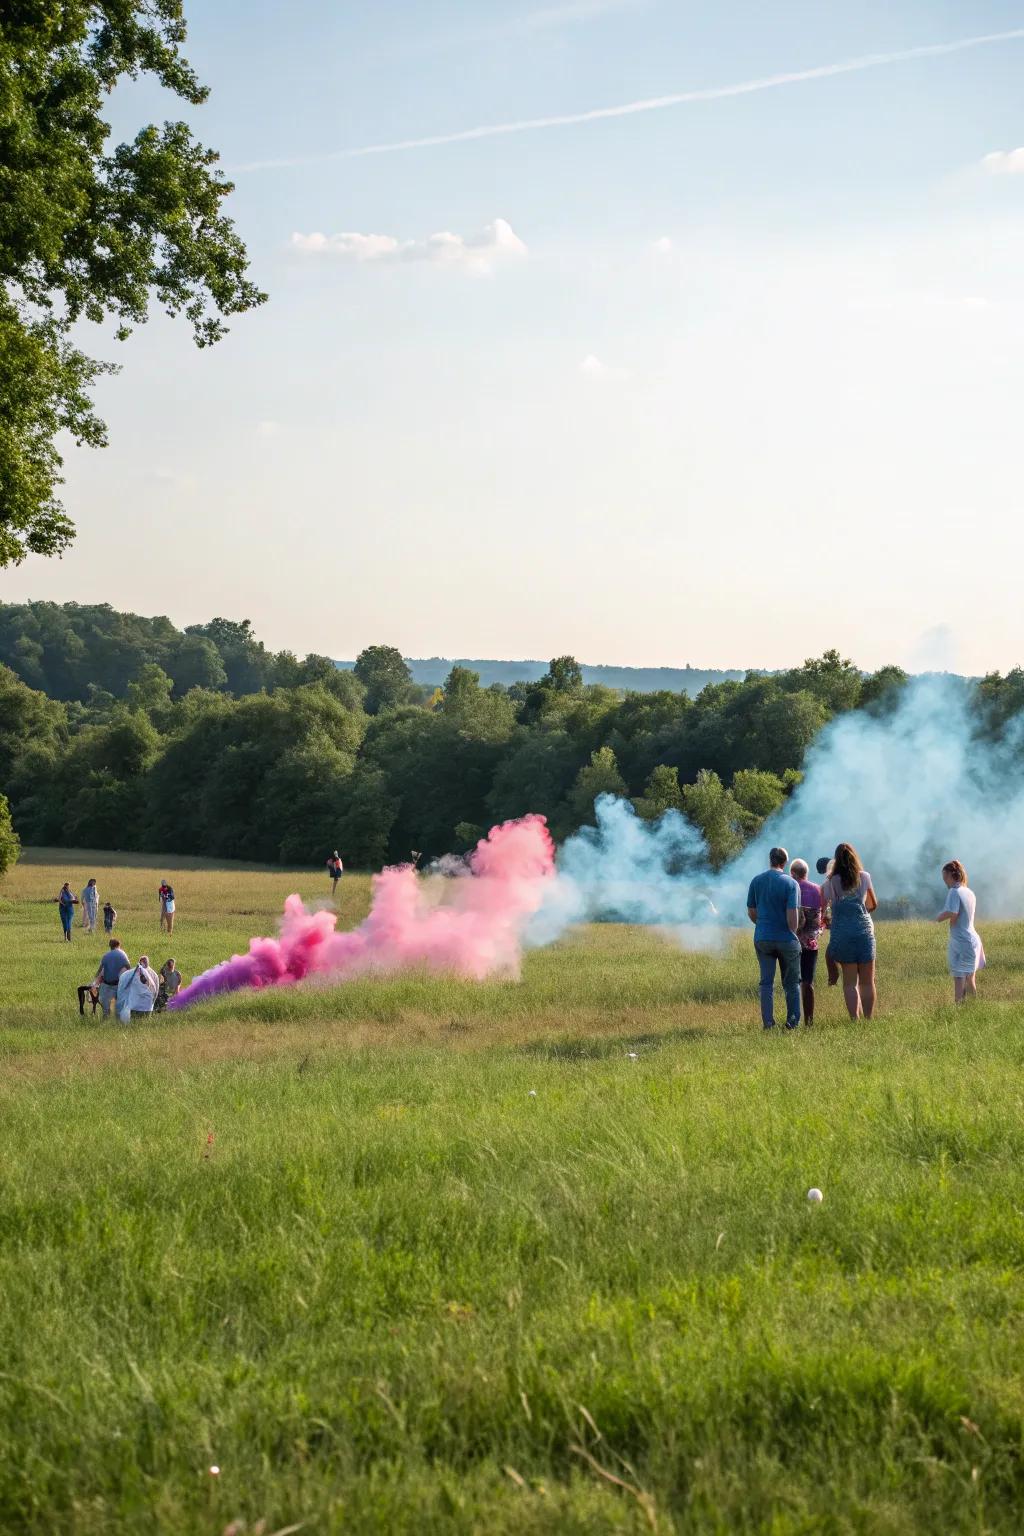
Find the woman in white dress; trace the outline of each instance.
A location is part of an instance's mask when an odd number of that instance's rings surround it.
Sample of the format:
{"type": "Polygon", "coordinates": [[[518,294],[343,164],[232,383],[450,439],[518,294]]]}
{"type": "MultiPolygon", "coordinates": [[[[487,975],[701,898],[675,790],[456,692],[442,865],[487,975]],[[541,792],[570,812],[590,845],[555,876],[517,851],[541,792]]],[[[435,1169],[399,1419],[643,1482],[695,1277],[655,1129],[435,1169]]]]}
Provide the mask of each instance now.
{"type": "Polygon", "coordinates": [[[976,897],[967,884],[967,872],[959,860],[951,860],[942,867],[942,876],[948,892],[945,906],[935,921],[949,923],[948,962],[954,981],[954,999],[956,1004],[962,1004],[967,996],[977,997],[976,979],[977,971],[985,966],[986,959],[982,940],[975,927],[976,897]]]}

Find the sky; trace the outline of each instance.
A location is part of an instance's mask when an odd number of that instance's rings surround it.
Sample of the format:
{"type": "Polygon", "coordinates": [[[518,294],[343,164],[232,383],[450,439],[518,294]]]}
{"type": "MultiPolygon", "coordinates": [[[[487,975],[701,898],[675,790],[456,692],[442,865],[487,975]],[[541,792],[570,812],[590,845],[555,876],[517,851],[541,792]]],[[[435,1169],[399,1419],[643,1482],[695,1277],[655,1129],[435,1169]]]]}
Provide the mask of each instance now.
{"type": "Polygon", "coordinates": [[[989,0],[778,0],[374,0],[190,0],[188,55],[213,94],[193,110],[141,82],[117,92],[110,118],[120,138],[150,120],[186,116],[236,182],[229,207],[269,301],[208,352],[195,350],[186,324],[155,317],[125,345],[96,330],[85,345],[123,365],[98,391],[111,446],[67,452],[65,500],[80,534],[60,562],[33,557],[0,577],[0,598],[101,601],[186,622],[246,616],[270,645],[351,658],[368,643],[396,644],[405,654],[522,658],[571,653],[592,664],[781,667],[835,646],[861,664],[986,671],[1024,662],[1020,617],[1024,307],[1024,35],[938,53],[917,50],[1024,28],[1024,4],[989,0]],[[597,110],[683,96],[649,109],[588,117],[597,110]]]}

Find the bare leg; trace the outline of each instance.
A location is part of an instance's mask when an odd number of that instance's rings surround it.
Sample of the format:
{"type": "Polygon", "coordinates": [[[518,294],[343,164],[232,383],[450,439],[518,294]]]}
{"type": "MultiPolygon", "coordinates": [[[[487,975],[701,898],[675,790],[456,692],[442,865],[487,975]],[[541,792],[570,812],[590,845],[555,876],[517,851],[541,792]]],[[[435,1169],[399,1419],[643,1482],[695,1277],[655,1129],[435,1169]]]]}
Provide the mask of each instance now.
{"type": "Polygon", "coordinates": [[[963,1002],[967,978],[961,975],[954,975],[954,1001],[957,1006],[963,1002]]]}
{"type": "Polygon", "coordinates": [[[166,916],[166,925],[168,936],[173,932],[175,913],[168,913],[166,916]]]}
{"type": "Polygon", "coordinates": [[[831,956],[830,952],[826,949],[826,967],[829,987],[834,987],[837,983],[839,979],[839,968],[837,963],[831,956]]]}
{"type": "Polygon", "coordinates": [[[858,972],[859,988],[863,1012],[863,1016],[870,1019],[874,1014],[876,1004],[875,961],[858,965],[858,972]]]}
{"type": "Polygon", "coordinates": [[[977,989],[976,980],[977,974],[976,972],[964,979],[965,983],[965,997],[977,998],[977,989]]]}
{"type": "Polygon", "coordinates": [[[856,963],[840,962],[842,968],[844,997],[850,1018],[854,1020],[861,1016],[861,1000],[858,985],[858,967],[856,963]]]}

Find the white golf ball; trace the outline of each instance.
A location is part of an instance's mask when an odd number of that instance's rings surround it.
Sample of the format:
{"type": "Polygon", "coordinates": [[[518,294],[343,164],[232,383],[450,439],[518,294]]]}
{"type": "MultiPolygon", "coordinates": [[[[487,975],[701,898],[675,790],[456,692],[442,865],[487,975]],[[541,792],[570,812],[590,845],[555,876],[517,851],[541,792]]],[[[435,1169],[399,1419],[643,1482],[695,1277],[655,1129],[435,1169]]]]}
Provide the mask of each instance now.
{"type": "Polygon", "coordinates": [[[823,1200],[823,1194],[821,1190],[815,1187],[808,1190],[807,1197],[808,1201],[812,1203],[821,1203],[823,1200]]]}
{"type": "Polygon", "coordinates": [[[529,1090],[528,1096],[533,1097],[537,1097],[536,1090],[529,1090]]]}

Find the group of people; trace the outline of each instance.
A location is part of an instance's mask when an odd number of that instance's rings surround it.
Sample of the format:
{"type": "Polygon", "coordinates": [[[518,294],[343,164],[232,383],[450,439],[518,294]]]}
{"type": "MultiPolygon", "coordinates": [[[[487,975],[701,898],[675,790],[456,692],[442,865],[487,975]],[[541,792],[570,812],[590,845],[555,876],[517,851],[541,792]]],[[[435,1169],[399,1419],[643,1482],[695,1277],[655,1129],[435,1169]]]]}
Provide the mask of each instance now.
{"type": "MultiPolygon", "coordinates": [[[[94,876],[87,881],[80,896],[75,895],[69,882],[65,881],[58,895],[53,900],[58,906],[59,916],[65,942],[72,942],[75,906],[82,908],[80,925],[85,932],[92,933],[96,931],[100,909],[100,902],[97,881],[94,876]]],[[[161,930],[170,935],[173,931],[176,906],[174,888],[166,879],[161,882],[158,892],[161,930]]],[[[102,908],[104,930],[108,935],[112,933],[117,919],[117,911],[108,899],[102,908]]]]}
{"type": "MultiPolygon", "coordinates": [[[[142,955],[134,967],[118,938],[112,937],[89,987],[105,1018],[109,1018],[112,1008],[122,1023],[128,1023],[161,1010],[181,988],[182,977],[174,958],[168,958],[157,973],[152,970],[148,955],[142,955]]],[[[84,1013],[84,1001],[80,993],[80,1008],[84,1013]]]]}
{"type": "MultiPolygon", "coordinates": [[[[786,1003],[786,1028],[814,1023],[815,979],[821,934],[829,933],[825,955],[830,987],[841,979],[849,1018],[873,1018],[877,1003],[875,976],[876,943],[872,914],[879,906],[871,878],[851,844],[840,842],[832,859],[820,858],[815,866],[822,883],[811,882],[806,860],[790,859],[785,848],[771,848],[768,868],[751,881],[747,899],[748,916],[754,925],[754,945],[760,968],[760,1003],[763,1028],[775,1028],[774,997],[776,966],[780,971],[786,1003]]],[[[982,940],[975,927],[976,897],[968,886],[967,873],[960,860],[951,860],[942,867],[942,878],[947,890],[947,901],[935,921],[949,923],[948,964],[954,983],[954,1001],[958,1004],[977,994],[976,976],[986,962],[982,940]]]]}
{"type": "MultiPolygon", "coordinates": [[[[75,906],[81,906],[81,927],[90,934],[96,930],[99,913],[99,895],[96,878],[89,879],[80,896],[75,896],[68,881],[64,883],[58,896],[52,899],[58,904],[60,919],[65,941],[71,942],[75,906]]],[[[117,911],[108,900],[102,908],[105,932],[111,933],[117,917],[117,911]]]]}

